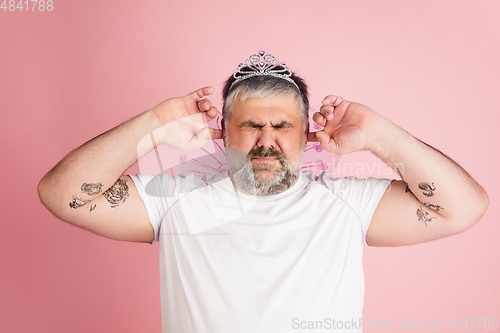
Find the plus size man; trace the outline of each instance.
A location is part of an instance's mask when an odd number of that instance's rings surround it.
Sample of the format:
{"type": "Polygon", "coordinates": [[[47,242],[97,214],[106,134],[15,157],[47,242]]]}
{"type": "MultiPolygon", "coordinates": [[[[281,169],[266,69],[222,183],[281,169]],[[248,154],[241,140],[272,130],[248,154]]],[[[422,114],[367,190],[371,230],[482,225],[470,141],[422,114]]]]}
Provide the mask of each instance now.
{"type": "MultiPolygon", "coordinates": [[[[38,190],[43,203],[57,217],[100,235],[114,239],[149,243],[159,241],[163,332],[294,332],[308,329],[303,323],[331,318],[337,321],[337,329],[351,332],[360,331],[364,291],[362,260],[363,246],[397,246],[421,243],[458,233],[472,226],[484,214],[489,202],[484,190],[459,166],[443,154],[415,138],[368,107],[333,95],[326,96],[319,111],[312,119],[324,129],[316,132],[309,132],[308,119],[309,100],[306,84],[272,55],[262,51],[249,57],[227,81],[224,88],[223,129],[208,128],[207,123],[219,114],[206,97],[214,92],[213,87],[204,87],[186,96],[168,99],[153,108],[88,142],[70,153],[41,180],[38,190]],[[199,179],[189,172],[179,175],[123,175],[124,171],[141,156],[160,144],[186,150],[201,148],[208,139],[224,139],[229,168],[199,179]],[[301,172],[302,155],[307,142],[319,142],[325,150],[339,154],[369,149],[398,172],[404,180],[335,178],[325,172],[319,176],[301,172]]],[[[325,321],[322,330],[335,323],[325,321]]]]}

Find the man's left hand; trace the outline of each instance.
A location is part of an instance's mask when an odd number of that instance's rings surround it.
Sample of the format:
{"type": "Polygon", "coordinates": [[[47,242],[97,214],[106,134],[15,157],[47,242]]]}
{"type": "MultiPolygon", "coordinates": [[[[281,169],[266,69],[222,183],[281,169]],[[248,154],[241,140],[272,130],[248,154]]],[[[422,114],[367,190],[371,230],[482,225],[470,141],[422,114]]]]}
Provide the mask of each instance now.
{"type": "Polygon", "coordinates": [[[317,132],[308,132],[308,142],[319,142],[324,150],[338,154],[345,154],[361,150],[370,149],[370,143],[371,129],[378,119],[383,118],[367,106],[357,103],[351,102],[337,96],[329,95],[322,102],[321,110],[313,115],[313,120],[318,124],[325,128],[317,132]]]}

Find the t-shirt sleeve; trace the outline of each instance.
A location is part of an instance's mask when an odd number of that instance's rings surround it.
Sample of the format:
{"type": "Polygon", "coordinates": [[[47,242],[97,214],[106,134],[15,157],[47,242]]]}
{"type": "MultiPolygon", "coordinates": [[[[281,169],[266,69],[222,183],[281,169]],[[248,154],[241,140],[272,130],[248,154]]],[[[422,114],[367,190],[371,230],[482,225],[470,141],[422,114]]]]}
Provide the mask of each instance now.
{"type": "Polygon", "coordinates": [[[391,179],[383,179],[375,178],[359,179],[355,177],[350,177],[334,179],[328,174],[323,181],[329,185],[329,186],[335,195],[345,202],[355,213],[361,225],[363,241],[366,246],[370,247],[366,242],[366,235],[371,222],[372,218],[380,200],[384,194],[387,188],[392,181],[391,179]]]}
{"type": "Polygon", "coordinates": [[[149,216],[150,222],[154,229],[155,237],[152,243],[158,242],[161,225],[169,209],[182,194],[189,191],[192,187],[197,185],[200,181],[191,174],[181,174],[174,177],[165,174],[159,175],[143,175],[138,174],[134,175],[128,175],[133,181],[141,198],[145,205],[149,216]]]}
{"type": "Polygon", "coordinates": [[[127,175],[132,179],[143,202],[147,210],[150,222],[154,229],[155,236],[152,244],[158,241],[159,237],[159,231],[161,224],[161,222],[168,208],[168,204],[167,191],[169,179],[165,176],[143,175],[138,174],[134,175],[127,175]]]}

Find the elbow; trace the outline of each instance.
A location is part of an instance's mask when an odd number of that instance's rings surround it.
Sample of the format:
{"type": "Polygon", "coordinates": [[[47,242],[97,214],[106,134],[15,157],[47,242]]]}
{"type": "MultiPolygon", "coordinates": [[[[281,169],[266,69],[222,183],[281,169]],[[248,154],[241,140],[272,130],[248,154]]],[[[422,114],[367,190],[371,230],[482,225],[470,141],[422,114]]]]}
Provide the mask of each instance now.
{"type": "Polygon", "coordinates": [[[489,196],[487,194],[484,190],[484,189],[480,188],[482,189],[481,193],[481,197],[479,206],[479,210],[476,222],[480,220],[486,212],[489,206],[490,202],[489,196]]]}
{"type": "Polygon", "coordinates": [[[44,179],[42,178],[38,184],[37,186],[37,190],[40,201],[43,203],[44,187],[44,183],[43,185],[44,179]]]}
{"type": "Polygon", "coordinates": [[[475,214],[473,219],[474,221],[473,225],[474,224],[480,220],[486,212],[489,206],[490,202],[489,197],[484,189],[481,186],[478,196],[477,203],[475,204],[476,208],[474,211],[475,214]]]}
{"type": "Polygon", "coordinates": [[[40,201],[47,210],[55,216],[59,218],[65,220],[60,216],[61,211],[60,207],[56,203],[56,198],[53,190],[49,182],[45,177],[37,184],[37,190],[40,201]]]}
{"type": "Polygon", "coordinates": [[[50,199],[51,194],[50,187],[46,178],[47,177],[43,177],[40,181],[37,186],[37,190],[39,198],[41,202],[46,208],[50,210],[50,199]]]}
{"type": "Polygon", "coordinates": [[[455,223],[456,228],[455,233],[459,233],[464,231],[470,228],[476,224],[483,217],[487,210],[490,202],[489,198],[486,192],[481,188],[481,191],[476,200],[476,201],[469,203],[467,210],[464,214],[462,218],[458,218],[455,223]]]}
{"type": "Polygon", "coordinates": [[[46,205],[46,193],[47,195],[46,185],[43,177],[38,184],[37,186],[37,190],[39,198],[41,202],[45,207],[46,205]]]}

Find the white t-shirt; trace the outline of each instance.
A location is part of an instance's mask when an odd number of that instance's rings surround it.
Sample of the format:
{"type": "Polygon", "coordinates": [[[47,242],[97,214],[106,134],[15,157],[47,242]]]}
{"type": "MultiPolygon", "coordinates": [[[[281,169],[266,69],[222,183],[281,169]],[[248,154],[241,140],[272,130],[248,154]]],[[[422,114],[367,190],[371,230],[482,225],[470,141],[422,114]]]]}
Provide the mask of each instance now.
{"type": "Polygon", "coordinates": [[[237,190],[228,176],[227,170],[206,177],[202,180],[190,174],[173,177],[166,175],[159,176],[131,175],[147,210],[155,232],[155,241],[160,241],[160,271],[163,333],[244,333],[251,332],[268,333],[333,330],[332,325],[339,331],[341,320],[343,328],[349,327],[348,332],[360,332],[359,323],[362,313],[364,293],[364,278],[362,264],[362,254],[366,233],[376,207],[391,180],[370,178],[365,180],[353,178],[333,179],[328,173],[316,177],[311,173],[303,173],[293,187],[277,195],[262,197],[247,195],[237,190]]]}

